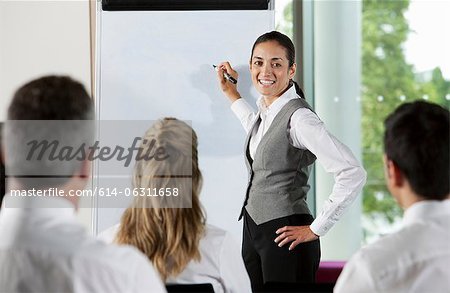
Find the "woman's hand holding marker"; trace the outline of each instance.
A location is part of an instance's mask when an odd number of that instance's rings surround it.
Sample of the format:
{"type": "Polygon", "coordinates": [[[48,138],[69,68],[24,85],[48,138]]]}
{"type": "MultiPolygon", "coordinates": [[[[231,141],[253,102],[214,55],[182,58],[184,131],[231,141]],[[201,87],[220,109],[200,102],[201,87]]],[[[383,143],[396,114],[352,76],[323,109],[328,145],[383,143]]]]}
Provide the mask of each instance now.
{"type": "Polygon", "coordinates": [[[223,62],[216,66],[215,68],[217,72],[217,77],[222,90],[227,97],[233,102],[240,98],[240,94],[237,90],[237,85],[238,73],[234,70],[232,68],[229,62],[223,62]],[[235,84],[233,80],[237,82],[235,84]]]}

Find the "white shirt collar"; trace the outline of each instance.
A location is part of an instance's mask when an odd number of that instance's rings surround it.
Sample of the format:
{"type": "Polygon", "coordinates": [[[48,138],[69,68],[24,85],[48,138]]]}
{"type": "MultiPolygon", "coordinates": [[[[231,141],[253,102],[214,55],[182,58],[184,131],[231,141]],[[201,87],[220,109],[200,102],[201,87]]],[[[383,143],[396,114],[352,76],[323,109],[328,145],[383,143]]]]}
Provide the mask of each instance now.
{"type": "Polygon", "coordinates": [[[295,90],[295,86],[292,85],[289,89],[285,91],[282,95],[275,100],[270,106],[266,107],[265,104],[264,99],[262,96],[257,100],[257,104],[258,108],[261,112],[268,112],[268,110],[271,114],[275,115],[280,111],[282,107],[288,103],[291,100],[295,98],[299,98],[295,90]]]}
{"type": "Polygon", "coordinates": [[[27,213],[40,214],[51,217],[55,217],[68,220],[76,218],[76,213],[74,205],[68,200],[64,198],[60,197],[31,197],[15,198],[8,194],[3,198],[2,213],[14,215],[15,214],[27,213]]]}
{"type": "Polygon", "coordinates": [[[425,200],[415,203],[408,208],[404,213],[403,221],[403,225],[411,224],[419,221],[423,221],[424,219],[431,218],[439,217],[445,214],[450,214],[450,199],[441,201],[435,200],[425,200]]]}

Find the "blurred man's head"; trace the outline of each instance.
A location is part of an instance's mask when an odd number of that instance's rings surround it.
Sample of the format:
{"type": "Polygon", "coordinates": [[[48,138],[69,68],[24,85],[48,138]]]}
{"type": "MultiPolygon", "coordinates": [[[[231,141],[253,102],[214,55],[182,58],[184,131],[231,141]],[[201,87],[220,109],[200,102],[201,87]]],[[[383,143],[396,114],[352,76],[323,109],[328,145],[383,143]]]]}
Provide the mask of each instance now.
{"type": "Polygon", "coordinates": [[[19,184],[21,188],[44,188],[61,185],[68,182],[74,177],[83,177],[85,172],[88,168],[87,162],[74,158],[70,160],[61,160],[62,155],[68,154],[69,148],[61,149],[65,146],[78,147],[84,143],[88,143],[92,131],[86,122],[94,117],[93,102],[82,84],[66,76],[46,76],[32,81],[19,88],[13,98],[8,110],[7,122],[5,126],[6,156],[7,175],[14,177],[15,182],[19,184]],[[48,140],[49,144],[55,141],[59,144],[58,157],[51,153],[51,146],[46,153],[40,149],[36,148],[35,156],[31,156],[30,148],[33,140],[38,143],[48,140]],[[42,151],[42,156],[36,156],[42,151]]]}
{"type": "Polygon", "coordinates": [[[385,157],[387,169],[387,184],[389,189],[402,206],[406,207],[410,205],[398,196],[406,191],[413,194],[420,200],[442,200],[448,198],[450,190],[449,185],[450,175],[449,170],[450,166],[449,157],[449,111],[438,105],[420,101],[403,104],[387,117],[385,121],[385,133],[384,137],[385,157]]]}
{"type": "Polygon", "coordinates": [[[81,83],[66,76],[46,76],[31,81],[19,88],[16,92],[8,109],[7,120],[86,120],[93,119],[93,103],[87,92],[81,83]]]}

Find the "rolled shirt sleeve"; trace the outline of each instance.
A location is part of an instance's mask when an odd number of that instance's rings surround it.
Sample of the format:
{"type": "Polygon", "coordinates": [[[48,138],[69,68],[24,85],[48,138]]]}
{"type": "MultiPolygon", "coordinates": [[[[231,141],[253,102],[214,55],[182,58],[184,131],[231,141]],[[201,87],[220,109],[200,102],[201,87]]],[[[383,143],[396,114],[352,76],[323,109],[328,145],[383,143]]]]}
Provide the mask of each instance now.
{"type": "Polygon", "coordinates": [[[311,230],[317,235],[321,236],[325,235],[340,218],[348,207],[356,198],[361,191],[366,181],[366,173],[349,148],[327,131],[323,122],[319,119],[317,115],[310,110],[305,108],[301,108],[295,112],[291,118],[291,126],[290,133],[293,146],[311,151],[317,158],[318,162],[322,165],[326,172],[333,174],[335,182],[331,193],[326,201],[322,210],[310,226],[311,230]]]}

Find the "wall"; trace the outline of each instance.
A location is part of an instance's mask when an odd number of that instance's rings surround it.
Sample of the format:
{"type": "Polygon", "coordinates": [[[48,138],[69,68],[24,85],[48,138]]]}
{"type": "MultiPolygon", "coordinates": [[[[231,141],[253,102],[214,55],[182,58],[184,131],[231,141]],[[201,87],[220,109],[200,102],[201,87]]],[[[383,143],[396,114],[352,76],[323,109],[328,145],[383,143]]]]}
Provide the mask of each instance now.
{"type": "MultiPolygon", "coordinates": [[[[90,92],[91,75],[90,77],[89,0],[82,1],[0,1],[0,121],[5,120],[7,107],[15,90],[27,81],[40,76],[50,74],[66,74],[81,81],[90,92]]],[[[82,222],[90,229],[91,223],[91,209],[81,209],[79,215],[82,222]]]]}

